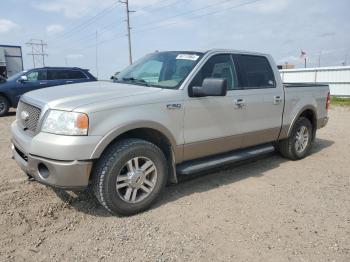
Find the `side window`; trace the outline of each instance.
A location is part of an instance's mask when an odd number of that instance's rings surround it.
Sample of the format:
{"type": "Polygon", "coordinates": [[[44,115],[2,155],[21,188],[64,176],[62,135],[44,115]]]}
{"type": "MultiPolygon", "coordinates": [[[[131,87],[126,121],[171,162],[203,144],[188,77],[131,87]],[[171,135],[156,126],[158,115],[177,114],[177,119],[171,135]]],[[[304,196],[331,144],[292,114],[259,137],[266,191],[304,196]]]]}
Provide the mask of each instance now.
{"type": "Polygon", "coordinates": [[[245,89],[252,89],[271,88],[275,88],[275,81],[273,72],[270,65],[268,61],[265,57],[261,56],[249,55],[241,55],[238,56],[241,74],[242,79],[241,84],[245,89]]]}
{"type": "Polygon", "coordinates": [[[191,82],[190,86],[201,86],[205,78],[219,78],[226,79],[228,83],[228,90],[237,89],[237,78],[235,68],[231,56],[226,54],[220,55],[215,55],[208,60],[200,70],[191,82]]]}
{"type": "Polygon", "coordinates": [[[47,80],[47,77],[46,70],[34,70],[27,74],[28,81],[36,81],[47,80]]]}
{"type": "Polygon", "coordinates": [[[68,76],[68,71],[66,70],[48,70],[48,80],[58,80],[69,79],[68,76]]]}
{"type": "Polygon", "coordinates": [[[81,71],[75,70],[70,70],[72,71],[68,71],[68,79],[86,79],[85,73],[84,75],[81,71]]]}

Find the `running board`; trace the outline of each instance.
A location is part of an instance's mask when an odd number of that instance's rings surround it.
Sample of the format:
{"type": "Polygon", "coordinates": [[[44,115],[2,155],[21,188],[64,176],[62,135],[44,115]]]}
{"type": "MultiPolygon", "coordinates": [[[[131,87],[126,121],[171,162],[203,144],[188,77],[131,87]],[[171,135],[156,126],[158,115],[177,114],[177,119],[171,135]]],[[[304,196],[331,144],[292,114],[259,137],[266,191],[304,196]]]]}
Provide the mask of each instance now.
{"type": "Polygon", "coordinates": [[[197,173],[218,167],[225,165],[233,164],[238,162],[255,158],[262,155],[274,152],[275,148],[270,144],[266,145],[263,145],[251,147],[246,149],[236,150],[232,152],[227,153],[213,156],[214,157],[206,157],[201,159],[184,162],[176,167],[177,174],[187,175],[197,173]]]}

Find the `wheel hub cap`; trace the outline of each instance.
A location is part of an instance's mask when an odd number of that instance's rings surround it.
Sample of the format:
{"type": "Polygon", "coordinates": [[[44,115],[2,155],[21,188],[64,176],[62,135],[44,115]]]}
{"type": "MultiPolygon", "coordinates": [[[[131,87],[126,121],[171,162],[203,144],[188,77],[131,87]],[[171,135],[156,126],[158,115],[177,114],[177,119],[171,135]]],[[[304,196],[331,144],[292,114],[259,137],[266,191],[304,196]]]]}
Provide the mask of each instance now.
{"type": "Polygon", "coordinates": [[[156,184],[157,180],[157,170],[155,165],[152,160],[145,157],[135,157],[126,162],[122,168],[117,176],[116,189],[119,197],[124,201],[130,203],[135,203],[141,201],[150,195],[154,188],[156,184]]]}
{"type": "Polygon", "coordinates": [[[295,145],[296,150],[298,153],[302,153],[306,148],[308,144],[309,140],[309,134],[308,130],[305,126],[301,126],[298,130],[296,134],[296,138],[295,145]]]}
{"type": "Polygon", "coordinates": [[[137,171],[129,173],[128,172],[129,180],[130,181],[128,181],[131,187],[136,188],[140,188],[144,181],[144,172],[140,171],[142,170],[137,170],[137,171]]]}

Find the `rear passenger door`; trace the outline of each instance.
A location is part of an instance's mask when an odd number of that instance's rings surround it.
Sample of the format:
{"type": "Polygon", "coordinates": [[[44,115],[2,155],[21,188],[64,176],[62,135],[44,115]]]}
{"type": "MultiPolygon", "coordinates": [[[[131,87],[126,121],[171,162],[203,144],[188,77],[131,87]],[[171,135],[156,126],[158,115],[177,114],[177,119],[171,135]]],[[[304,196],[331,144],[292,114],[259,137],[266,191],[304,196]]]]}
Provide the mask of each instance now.
{"type": "Polygon", "coordinates": [[[239,101],[240,105],[239,106],[243,113],[243,120],[239,124],[242,128],[245,134],[243,140],[243,147],[248,147],[254,145],[265,143],[277,140],[281,128],[283,108],[283,97],[284,99],[283,87],[276,82],[269,60],[265,56],[253,55],[233,55],[238,71],[239,84],[242,90],[236,99],[235,102],[239,101]]]}
{"type": "Polygon", "coordinates": [[[67,70],[67,75],[66,84],[76,83],[85,82],[89,79],[87,77],[82,71],[78,70],[67,70]]]}
{"type": "Polygon", "coordinates": [[[68,76],[68,75],[65,71],[58,69],[48,69],[48,74],[47,72],[49,84],[51,86],[63,85],[66,84],[66,79],[68,76]]]}

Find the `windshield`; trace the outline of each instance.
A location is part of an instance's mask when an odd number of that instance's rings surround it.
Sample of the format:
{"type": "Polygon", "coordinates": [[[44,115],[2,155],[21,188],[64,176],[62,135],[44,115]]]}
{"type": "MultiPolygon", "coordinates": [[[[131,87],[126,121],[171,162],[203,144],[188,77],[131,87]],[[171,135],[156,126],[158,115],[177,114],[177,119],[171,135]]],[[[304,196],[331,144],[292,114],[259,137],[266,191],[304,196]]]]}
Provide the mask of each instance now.
{"type": "Polygon", "coordinates": [[[130,83],[156,87],[175,89],[179,87],[183,81],[187,76],[203,55],[202,53],[194,52],[157,52],[145,56],[118,74],[115,79],[115,82],[122,83],[130,83]]]}
{"type": "Polygon", "coordinates": [[[23,71],[19,72],[13,75],[6,80],[8,81],[13,81],[17,80],[20,76],[24,74],[26,71],[23,71]]]}

